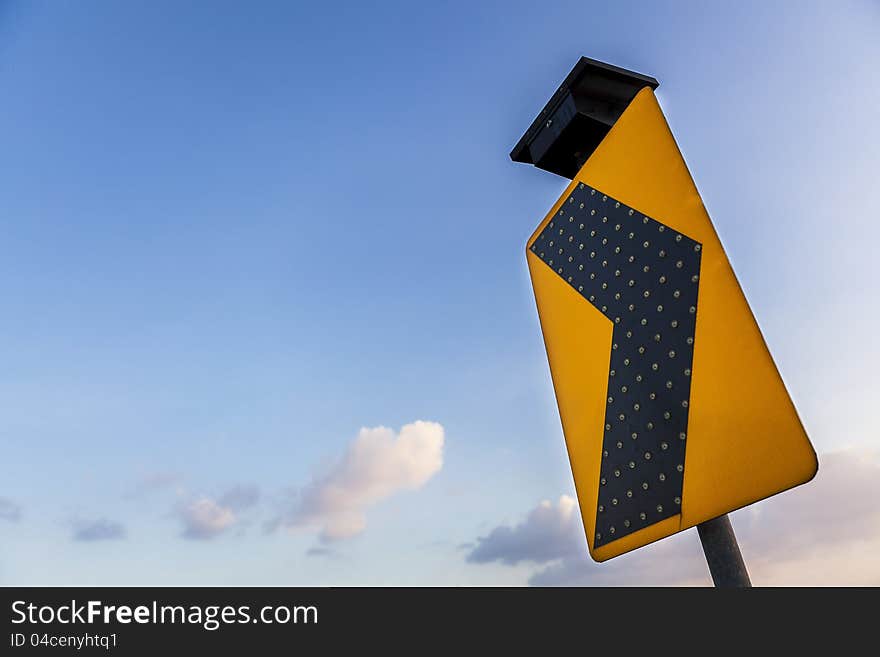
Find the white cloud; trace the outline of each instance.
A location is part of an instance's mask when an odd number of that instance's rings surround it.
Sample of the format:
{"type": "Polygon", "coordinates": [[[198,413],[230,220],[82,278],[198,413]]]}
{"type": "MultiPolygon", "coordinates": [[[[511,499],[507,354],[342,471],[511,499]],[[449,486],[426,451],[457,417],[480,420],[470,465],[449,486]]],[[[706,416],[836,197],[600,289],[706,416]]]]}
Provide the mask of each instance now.
{"type": "MultiPolygon", "coordinates": [[[[880,511],[880,456],[875,452],[849,450],[821,456],[819,473],[813,482],[735,513],[732,520],[754,585],[880,585],[880,511]]],[[[656,585],[711,584],[695,528],[602,564],[590,561],[577,508],[565,495],[556,506],[544,501],[514,527],[500,526],[479,540],[467,556],[469,562],[514,564],[525,561],[543,565],[528,581],[535,585],[656,585]]]]}
{"type": "Polygon", "coordinates": [[[400,491],[418,489],[441,470],[443,463],[444,430],[440,423],[417,421],[402,427],[398,434],[386,427],[362,428],[341,458],[324,474],[313,478],[302,491],[294,509],[280,524],[289,528],[318,527],[322,541],[330,541],[352,537],[363,531],[366,526],[365,512],[367,508],[400,491]]]}
{"type": "Polygon", "coordinates": [[[222,506],[210,498],[202,497],[180,508],[180,516],[184,524],[183,536],[187,538],[204,540],[213,538],[222,533],[236,522],[236,516],[232,509],[222,506]]]}

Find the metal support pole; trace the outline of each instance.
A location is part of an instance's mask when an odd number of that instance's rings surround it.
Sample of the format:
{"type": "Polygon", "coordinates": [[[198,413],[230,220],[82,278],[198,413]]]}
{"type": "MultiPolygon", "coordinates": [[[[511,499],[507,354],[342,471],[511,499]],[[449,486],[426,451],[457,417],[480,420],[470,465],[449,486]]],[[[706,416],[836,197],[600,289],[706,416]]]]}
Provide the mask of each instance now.
{"type": "Polygon", "coordinates": [[[697,527],[702,546],[715,587],[722,588],[751,588],[751,582],[744,562],[729,518],[726,514],[698,525],[697,527]]]}

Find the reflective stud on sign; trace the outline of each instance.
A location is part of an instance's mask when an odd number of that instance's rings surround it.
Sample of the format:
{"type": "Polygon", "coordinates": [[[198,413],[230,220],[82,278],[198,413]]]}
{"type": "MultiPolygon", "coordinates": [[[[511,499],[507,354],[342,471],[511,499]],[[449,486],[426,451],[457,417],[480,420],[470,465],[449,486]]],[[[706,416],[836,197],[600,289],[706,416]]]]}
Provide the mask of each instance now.
{"type": "MultiPolygon", "coordinates": [[[[612,454],[603,464],[600,474],[609,482],[600,493],[598,503],[607,510],[595,520],[597,531],[604,536],[596,545],[611,541],[680,512],[673,500],[682,496],[683,475],[674,466],[684,461],[686,440],[672,440],[688,431],[688,412],[681,402],[689,393],[691,379],[683,371],[692,369],[693,346],[685,338],[694,334],[698,314],[688,310],[697,305],[699,286],[689,281],[700,272],[701,250],[693,248],[699,244],[686,235],[665,229],[662,223],[616,200],[609,207],[606,194],[598,196],[589,185],[572,191],[577,217],[604,243],[603,259],[623,276],[607,275],[594,260],[577,255],[574,263],[562,267],[561,277],[615,324],[610,369],[623,373],[612,381],[609,372],[608,388],[627,392],[626,404],[639,414],[629,417],[620,413],[612,395],[607,397],[603,449],[612,454]],[[654,332],[644,315],[663,312],[680,330],[667,336],[654,332]],[[623,440],[656,425],[662,428],[642,440],[623,440]],[[628,524],[623,522],[650,508],[649,520],[628,524]],[[591,211],[601,206],[610,222],[598,221],[591,211]],[[639,485],[647,477],[663,484],[644,489],[639,485]],[[660,361],[673,359],[682,365],[675,368],[660,367],[660,361]],[[643,240],[630,242],[621,233],[633,233],[643,240]],[[659,481],[657,474],[668,471],[676,474],[659,481]],[[636,490],[636,495],[625,495],[628,490],[636,490]],[[662,411],[672,409],[667,418],[662,411]],[[629,465],[640,462],[638,469],[629,465]]],[[[548,226],[538,239],[554,231],[548,226]]]]}

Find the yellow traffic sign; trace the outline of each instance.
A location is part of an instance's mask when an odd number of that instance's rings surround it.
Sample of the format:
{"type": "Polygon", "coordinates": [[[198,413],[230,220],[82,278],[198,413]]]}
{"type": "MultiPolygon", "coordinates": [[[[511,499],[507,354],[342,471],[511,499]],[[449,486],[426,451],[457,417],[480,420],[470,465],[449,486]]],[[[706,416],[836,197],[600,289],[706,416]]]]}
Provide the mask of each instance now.
{"type": "MultiPolygon", "coordinates": [[[[601,562],[810,480],[817,471],[817,459],[655,97],[656,80],[629,73],[634,96],[616,112],[583,107],[583,100],[557,92],[557,109],[569,103],[582,120],[599,117],[606,125],[567,188],[529,239],[525,250],[590,553],[601,562]]],[[[539,141],[556,120],[555,137],[570,129],[590,133],[548,106],[539,131],[523,138],[539,141]]],[[[573,161],[539,143],[532,151],[572,167],[573,161]]],[[[612,77],[622,70],[606,66],[604,75],[612,77]]]]}

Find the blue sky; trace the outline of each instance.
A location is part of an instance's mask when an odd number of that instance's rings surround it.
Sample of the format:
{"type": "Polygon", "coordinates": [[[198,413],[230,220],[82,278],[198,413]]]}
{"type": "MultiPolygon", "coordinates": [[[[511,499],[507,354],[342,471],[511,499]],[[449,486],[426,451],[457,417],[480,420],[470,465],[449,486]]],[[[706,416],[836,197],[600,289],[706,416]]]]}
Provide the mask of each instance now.
{"type": "MultiPolygon", "coordinates": [[[[497,527],[528,525],[529,510],[574,492],[523,255],[525,239],[563,189],[564,179],[509,161],[507,153],[581,54],[657,76],[659,98],[819,454],[846,451],[864,465],[878,438],[874,417],[880,289],[874,269],[878,238],[880,143],[878,74],[880,13],[877,3],[384,3],[380,4],[31,2],[0,1],[0,293],[5,309],[0,334],[0,583],[435,584],[526,583],[545,562],[467,561],[469,547],[497,527]],[[361,427],[400,429],[418,419],[442,424],[442,460],[381,490],[357,488],[366,526],[351,536],[322,541],[323,501],[303,511],[304,493],[350,476],[361,427]]],[[[378,454],[397,454],[378,436],[378,454]]],[[[693,545],[692,533],[666,543],[693,545]]]]}

